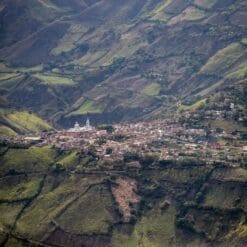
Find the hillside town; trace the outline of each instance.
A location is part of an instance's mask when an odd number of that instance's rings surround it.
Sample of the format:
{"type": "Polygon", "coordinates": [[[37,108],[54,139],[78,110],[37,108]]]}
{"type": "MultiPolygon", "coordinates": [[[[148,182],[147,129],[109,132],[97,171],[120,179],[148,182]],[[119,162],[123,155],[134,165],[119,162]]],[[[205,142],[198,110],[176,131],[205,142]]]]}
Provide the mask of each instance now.
{"type": "MultiPolygon", "coordinates": [[[[63,150],[70,150],[74,149],[83,151],[85,153],[92,153],[99,159],[111,162],[119,160],[123,160],[126,154],[136,154],[140,156],[150,155],[155,157],[160,160],[184,160],[189,159],[200,160],[209,163],[219,162],[230,166],[237,167],[246,162],[247,154],[247,145],[243,137],[241,131],[230,132],[220,131],[218,129],[202,127],[192,127],[180,122],[175,118],[167,120],[160,120],[146,121],[134,123],[124,123],[112,125],[99,126],[95,127],[91,125],[88,117],[85,124],[81,126],[77,121],[72,128],[59,131],[39,133],[33,136],[13,136],[9,141],[13,143],[17,143],[30,144],[40,146],[50,145],[63,150]]],[[[138,161],[134,165],[138,166],[138,161]]],[[[190,117],[188,114],[184,117],[190,117]]]]}

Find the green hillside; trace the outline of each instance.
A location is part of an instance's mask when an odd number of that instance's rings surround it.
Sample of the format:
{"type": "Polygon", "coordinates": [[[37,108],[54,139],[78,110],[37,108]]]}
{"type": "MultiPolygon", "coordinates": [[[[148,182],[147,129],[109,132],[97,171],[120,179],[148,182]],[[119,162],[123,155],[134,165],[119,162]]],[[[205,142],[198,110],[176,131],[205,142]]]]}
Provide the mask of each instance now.
{"type": "MultiPolygon", "coordinates": [[[[175,102],[161,100],[168,95],[178,101],[200,96],[206,96],[235,84],[245,78],[246,50],[246,3],[242,0],[230,1],[216,0],[212,1],[204,0],[183,1],[177,0],[140,0],[80,1],[74,0],[69,2],[52,0],[9,1],[3,0],[1,4],[0,13],[2,21],[0,40],[0,55],[2,59],[0,67],[0,88],[2,97],[13,107],[20,107],[21,111],[30,110],[57,126],[69,126],[76,120],[81,121],[88,114],[99,123],[138,119],[152,117],[152,112],[166,113],[168,109],[172,109],[175,102]],[[26,11],[17,12],[18,7],[26,11]]],[[[2,131],[10,132],[2,127],[2,131]]]]}
{"type": "Polygon", "coordinates": [[[52,128],[48,123],[37,116],[36,115],[29,112],[23,111],[4,111],[4,109],[0,115],[1,124],[0,122],[0,132],[3,136],[7,136],[14,135],[18,133],[24,133],[22,134],[33,132],[38,132],[52,129],[52,128]]]}
{"type": "Polygon", "coordinates": [[[244,246],[247,237],[246,224],[246,194],[244,189],[247,177],[246,169],[240,168],[229,168],[203,164],[176,163],[168,160],[165,166],[161,163],[156,163],[153,168],[144,167],[128,170],[125,163],[118,164],[117,170],[101,163],[96,159],[83,156],[81,152],[63,151],[46,146],[44,147],[31,147],[27,149],[20,149],[10,148],[0,156],[1,167],[0,192],[0,242],[2,246],[38,246],[42,245],[51,246],[77,246],[118,246],[129,247],[153,246],[162,247],[166,246],[179,247],[185,243],[191,246],[209,246],[215,243],[225,246],[244,246]],[[130,217],[127,221],[120,205],[124,201],[130,204],[130,217]],[[119,188],[120,181],[129,181],[129,186],[137,183],[137,188],[129,194],[129,188],[119,188]],[[121,193],[121,189],[127,189],[120,201],[116,194],[121,193]],[[138,199],[138,203],[131,202],[133,196],[138,199]],[[58,170],[58,161],[61,166],[58,170]]]}

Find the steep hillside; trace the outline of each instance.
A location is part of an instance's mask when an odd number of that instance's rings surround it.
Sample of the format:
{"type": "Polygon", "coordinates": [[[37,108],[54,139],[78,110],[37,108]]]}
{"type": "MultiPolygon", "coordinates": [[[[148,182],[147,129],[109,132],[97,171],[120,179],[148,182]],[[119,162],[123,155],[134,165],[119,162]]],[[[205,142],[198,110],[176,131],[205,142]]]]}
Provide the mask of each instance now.
{"type": "Polygon", "coordinates": [[[109,246],[124,247],[154,246],[159,247],[170,246],[174,247],[187,246],[197,247],[222,246],[246,246],[247,233],[246,224],[246,206],[247,200],[246,189],[247,169],[237,168],[227,168],[219,164],[209,165],[198,163],[163,161],[153,163],[141,162],[140,168],[134,168],[125,163],[103,163],[93,158],[76,151],[63,151],[46,146],[42,147],[33,147],[22,149],[7,148],[0,156],[1,167],[0,172],[0,246],[68,246],[105,247],[109,246]]]}
{"type": "Polygon", "coordinates": [[[246,27],[246,1],[242,0],[162,0],[124,0],[80,0],[67,1],[47,0],[9,1],[5,0],[0,2],[0,56],[2,62],[0,66],[0,92],[4,100],[14,108],[18,107],[22,110],[31,110],[57,126],[69,126],[76,120],[82,121],[88,113],[95,123],[148,118],[172,112],[178,101],[185,101],[194,97],[199,100],[212,94],[219,89],[223,91],[226,87],[241,83],[246,85],[246,48],[247,44],[246,27]]]}

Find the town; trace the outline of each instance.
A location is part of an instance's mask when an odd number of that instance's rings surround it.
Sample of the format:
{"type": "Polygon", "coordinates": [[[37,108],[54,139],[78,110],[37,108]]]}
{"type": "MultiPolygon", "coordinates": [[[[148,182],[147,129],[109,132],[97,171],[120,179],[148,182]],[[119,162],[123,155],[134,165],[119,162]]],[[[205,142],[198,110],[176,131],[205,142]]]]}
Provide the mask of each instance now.
{"type": "MultiPolygon", "coordinates": [[[[84,126],[80,126],[78,122],[74,123],[74,127],[66,130],[40,133],[31,136],[23,135],[11,137],[8,141],[12,143],[30,144],[40,146],[49,145],[64,150],[79,150],[84,152],[85,154],[92,153],[99,159],[110,162],[125,160],[127,154],[142,156],[151,156],[158,160],[175,160],[180,161],[189,160],[202,161],[208,164],[219,162],[219,163],[234,167],[238,167],[246,164],[247,152],[247,146],[241,133],[237,131],[231,133],[212,128],[200,127],[202,128],[194,128],[185,124],[175,117],[170,119],[146,121],[134,123],[125,123],[110,125],[104,125],[93,127],[88,118],[84,126]]],[[[130,163],[135,167],[141,166],[137,161],[130,163]]],[[[190,118],[191,116],[186,113],[185,117],[190,118]]]]}

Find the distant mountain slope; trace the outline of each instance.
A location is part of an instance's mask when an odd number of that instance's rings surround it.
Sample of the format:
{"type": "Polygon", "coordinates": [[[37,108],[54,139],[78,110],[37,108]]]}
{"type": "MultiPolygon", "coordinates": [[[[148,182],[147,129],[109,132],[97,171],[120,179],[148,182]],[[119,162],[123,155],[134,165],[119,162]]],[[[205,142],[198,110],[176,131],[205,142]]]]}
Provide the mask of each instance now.
{"type": "Polygon", "coordinates": [[[242,0],[154,0],[100,0],[73,0],[69,1],[47,0],[30,0],[26,1],[14,0],[5,0],[0,3],[0,56],[2,62],[0,68],[0,91],[3,98],[14,107],[30,110],[51,121],[56,125],[69,126],[76,120],[82,121],[88,113],[94,122],[109,122],[138,119],[154,116],[154,112],[165,113],[180,100],[204,97],[235,83],[246,83],[247,31],[246,1],[242,0]]]}

